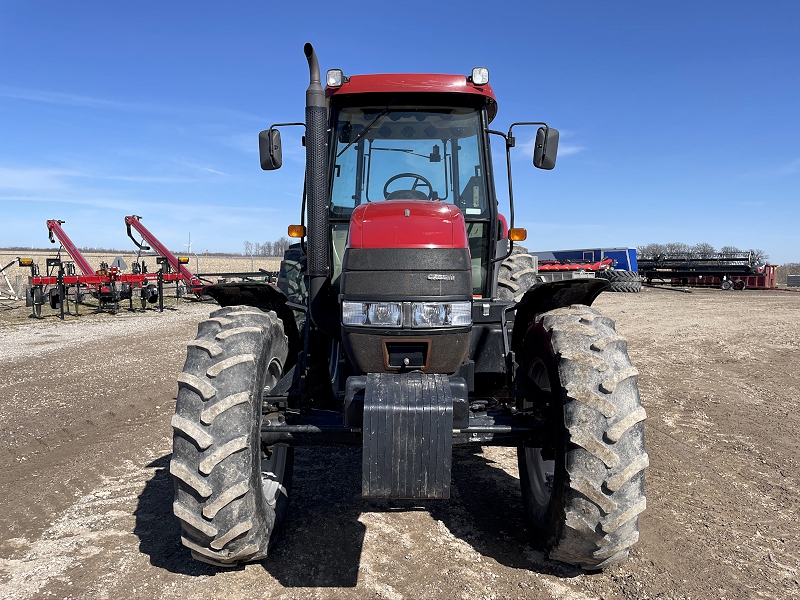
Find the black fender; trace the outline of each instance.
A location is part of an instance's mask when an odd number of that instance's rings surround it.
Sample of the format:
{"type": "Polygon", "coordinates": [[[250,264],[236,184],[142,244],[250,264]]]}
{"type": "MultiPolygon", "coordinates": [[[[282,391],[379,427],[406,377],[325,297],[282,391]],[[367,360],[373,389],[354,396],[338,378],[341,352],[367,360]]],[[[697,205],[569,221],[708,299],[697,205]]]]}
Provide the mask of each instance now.
{"type": "Polygon", "coordinates": [[[283,323],[284,331],[289,341],[289,350],[287,364],[283,366],[285,372],[295,364],[298,352],[303,348],[303,342],[298,331],[293,309],[288,305],[289,301],[285,293],[274,284],[258,282],[230,282],[204,286],[200,295],[212,297],[221,307],[242,305],[251,306],[266,311],[274,311],[283,323]]]}
{"type": "Polygon", "coordinates": [[[590,279],[573,279],[554,282],[537,283],[528,290],[516,307],[516,313],[511,341],[511,350],[518,354],[522,348],[523,339],[530,325],[538,315],[548,311],[576,304],[590,306],[601,292],[610,288],[609,280],[592,278],[590,279]]]}

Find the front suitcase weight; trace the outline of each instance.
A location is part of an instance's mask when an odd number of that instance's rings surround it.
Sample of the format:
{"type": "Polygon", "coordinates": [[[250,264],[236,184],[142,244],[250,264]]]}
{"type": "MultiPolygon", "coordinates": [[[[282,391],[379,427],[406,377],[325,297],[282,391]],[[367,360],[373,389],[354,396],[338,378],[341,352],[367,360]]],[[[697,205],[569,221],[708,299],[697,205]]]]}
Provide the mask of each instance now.
{"type": "Polygon", "coordinates": [[[362,473],[362,496],[367,497],[448,499],[450,494],[453,423],[453,400],[447,375],[414,373],[404,374],[385,374],[373,373],[368,375],[364,398],[362,473]]]}

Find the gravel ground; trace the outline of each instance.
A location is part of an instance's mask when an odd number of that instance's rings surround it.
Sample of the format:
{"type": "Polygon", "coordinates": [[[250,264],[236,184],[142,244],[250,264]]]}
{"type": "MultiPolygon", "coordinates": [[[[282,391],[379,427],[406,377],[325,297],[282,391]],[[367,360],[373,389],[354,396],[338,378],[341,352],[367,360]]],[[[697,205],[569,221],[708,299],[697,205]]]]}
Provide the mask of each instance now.
{"type": "Polygon", "coordinates": [[[587,574],[544,558],[523,519],[514,449],[455,448],[452,499],[438,502],[378,501],[360,498],[360,451],[356,448],[299,448],[286,536],[265,563],[225,572],[193,561],[179,541],[179,526],[171,514],[172,485],[168,471],[171,443],[170,420],[186,343],[194,337],[196,325],[213,307],[184,302],[174,311],[86,315],[66,321],[25,319],[25,308],[0,312],[0,508],[0,598],[62,597],[481,598],[785,598],[800,597],[800,531],[798,527],[800,451],[797,399],[800,388],[800,293],[700,290],[690,294],[651,289],[639,294],[602,294],[595,306],[616,320],[640,374],[640,389],[647,412],[646,433],[651,465],[647,471],[648,508],[640,519],[641,538],[628,561],[598,574],[587,574]]]}

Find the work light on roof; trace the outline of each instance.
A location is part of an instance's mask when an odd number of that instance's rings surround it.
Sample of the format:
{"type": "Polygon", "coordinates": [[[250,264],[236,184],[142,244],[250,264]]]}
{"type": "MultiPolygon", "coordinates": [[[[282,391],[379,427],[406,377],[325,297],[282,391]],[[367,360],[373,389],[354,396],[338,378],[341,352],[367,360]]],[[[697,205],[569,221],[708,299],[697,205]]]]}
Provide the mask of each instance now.
{"type": "Polygon", "coordinates": [[[488,68],[484,67],[476,67],[472,69],[471,81],[475,85],[483,85],[488,84],[489,80],[489,73],[488,68]]]}
{"type": "Polygon", "coordinates": [[[339,87],[350,79],[344,75],[342,70],[338,69],[332,69],[327,71],[326,82],[329,87],[339,87]]]}

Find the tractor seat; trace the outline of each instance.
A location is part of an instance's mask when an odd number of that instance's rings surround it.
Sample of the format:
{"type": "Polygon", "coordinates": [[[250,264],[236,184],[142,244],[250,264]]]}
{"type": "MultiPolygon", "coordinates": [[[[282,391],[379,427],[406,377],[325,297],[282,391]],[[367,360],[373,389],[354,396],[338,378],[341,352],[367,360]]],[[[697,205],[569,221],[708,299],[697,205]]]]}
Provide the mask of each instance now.
{"type": "Polygon", "coordinates": [[[401,189],[390,192],[386,197],[386,200],[396,200],[400,199],[413,200],[427,200],[429,199],[428,195],[418,190],[405,189],[401,189]]]}

